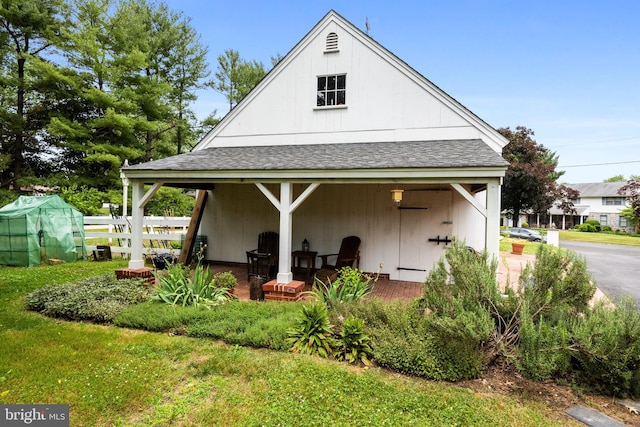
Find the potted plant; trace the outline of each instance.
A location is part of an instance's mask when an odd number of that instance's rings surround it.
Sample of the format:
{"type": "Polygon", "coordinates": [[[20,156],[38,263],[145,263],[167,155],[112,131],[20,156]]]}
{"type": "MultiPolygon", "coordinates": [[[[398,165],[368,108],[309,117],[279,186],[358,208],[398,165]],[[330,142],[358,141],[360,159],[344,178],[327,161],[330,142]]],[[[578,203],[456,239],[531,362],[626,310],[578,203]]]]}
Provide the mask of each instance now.
{"type": "Polygon", "coordinates": [[[226,289],[230,295],[234,294],[235,287],[237,286],[237,278],[229,271],[225,272],[219,272],[214,274],[213,278],[214,286],[217,288],[222,288],[226,289]]]}

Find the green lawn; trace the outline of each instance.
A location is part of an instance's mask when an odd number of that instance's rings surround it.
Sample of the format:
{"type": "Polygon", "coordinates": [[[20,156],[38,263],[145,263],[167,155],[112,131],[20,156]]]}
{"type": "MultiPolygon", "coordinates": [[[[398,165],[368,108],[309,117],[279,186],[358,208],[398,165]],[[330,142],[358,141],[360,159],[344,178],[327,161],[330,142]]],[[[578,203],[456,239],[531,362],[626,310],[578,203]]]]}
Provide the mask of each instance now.
{"type": "Polygon", "coordinates": [[[24,295],[46,284],[63,283],[113,270],[126,264],[122,261],[101,263],[81,262],[63,265],[28,268],[0,268],[0,403],[64,403],[70,405],[72,426],[225,425],[270,426],[379,425],[514,426],[577,425],[543,405],[503,396],[485,396],[448,384],[407,377],[377,369],[360,369],[333,361],[294,354],[232,346],[211,340],[144,332],[94,324],[69,322],[48,318],[23,309],[24,295]]]}
{"type": "MultiPolygon", "coordinates": [[[[599,233],[581,232],[573,230],[567,231],[559,231],[559,237],[560,241],[577,241],[597,243],[608,244],[614,244],[634,246],[640,246],[640,237],[622,234],[598,232],[599,233]]],[[[507,237],[503,237],[500,242],[500,251],[512,252],[511,243],[516,242],[525,244],[524,250],[524,254],[535,255],[541,243],[530,242],[526,240],[507,237]]],[[[545,229],[541,229],[541,233],[545,233],[545,229]]]]}
{"type": "Polygon", "coordinates": [[[640,246],[640,237],[622,234],[618,234],[605,232],[590,233],[592,232],[581,232],[573,230],[567,231],[560,231],[560,240],[590,242],[594,243],[613,244],[636,246],[640,246]]]}

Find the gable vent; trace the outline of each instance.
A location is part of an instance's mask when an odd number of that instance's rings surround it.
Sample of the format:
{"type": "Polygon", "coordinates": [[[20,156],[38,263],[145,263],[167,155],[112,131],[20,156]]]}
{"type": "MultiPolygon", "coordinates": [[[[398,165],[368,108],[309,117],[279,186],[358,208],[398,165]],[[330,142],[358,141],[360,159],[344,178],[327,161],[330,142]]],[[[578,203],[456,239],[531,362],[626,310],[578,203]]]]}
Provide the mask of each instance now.
{"type": "Polygon", "coordinates": [[[338,49],[338,36],[336,33],[332,32],[327,35],[326,42],[326,51],[337,51],[338,49]]]}

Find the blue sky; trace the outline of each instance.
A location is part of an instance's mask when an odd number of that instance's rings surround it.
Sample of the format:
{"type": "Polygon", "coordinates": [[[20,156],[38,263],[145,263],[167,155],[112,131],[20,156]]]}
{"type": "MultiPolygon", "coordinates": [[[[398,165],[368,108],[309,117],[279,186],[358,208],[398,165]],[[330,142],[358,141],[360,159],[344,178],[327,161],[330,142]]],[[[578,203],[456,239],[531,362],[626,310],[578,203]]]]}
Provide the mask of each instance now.
{"type": "MultiPolygon", "coordinates": [[[[598,182],[616,175],[640,175],[640,26],[637,21],[640,16],[640,2],[631,0],[588,1],[566,0],[511,1],[435,0],[410,2],[396,1],[249,1],[165,0],[171,9],[189,18],[209,49],[209,62],[212,72],[217,68],[217,57],[227,49],[236,49],[244,60],[259,60],[269,67],[271,56],[285,55],[331,8],[364,31],[366,18],[370,25],[369,35],[492,126],[513,128],[522,125],[534,130],[536,141],[559,154],[560,170],[567,171],[560,181],[569,183],[598,182]]],[[[193,108],[201,119],[214,110],[222,117],[229,109],[223,96],[210,89],[201,93],[193,108]]]]}

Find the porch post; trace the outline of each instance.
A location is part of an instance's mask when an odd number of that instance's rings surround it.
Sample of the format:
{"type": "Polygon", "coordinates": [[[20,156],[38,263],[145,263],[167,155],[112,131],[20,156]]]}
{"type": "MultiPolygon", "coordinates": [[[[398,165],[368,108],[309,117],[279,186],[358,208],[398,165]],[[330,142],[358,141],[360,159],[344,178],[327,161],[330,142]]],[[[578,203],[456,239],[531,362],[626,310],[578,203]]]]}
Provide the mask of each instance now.
{"type": "Polygon", "coordinates": [[[485,246],[490,256],[499,259],[500,226],[499,222],[500,218],[500,184],[497,182],[488,182],[487,187],[486,202],[487,208],[485,236],[485,246]]]}
{"type": "Polygon", "coordinates": [[[144,183],[138,180],[134,180],[131,182],[132,186],[132,224],[131,234],[131,256],[128,264],[129,268],[137,269],[144,267],[144,261],[142,257],[142,237],[143,231],[144,205],[141,205],[141,201],[144,191],[144,183]]]}
{"type": "Polygon", "coordinates": [[[292,184],[288,182],[282,182],[280,185],[280,220],[279,263],[277,277],[277,283],[282,284],[290,283],[293,279],[293,275],[291,267],[291,250],[292,228],[292,205],[293,197],[292,184]]]}

